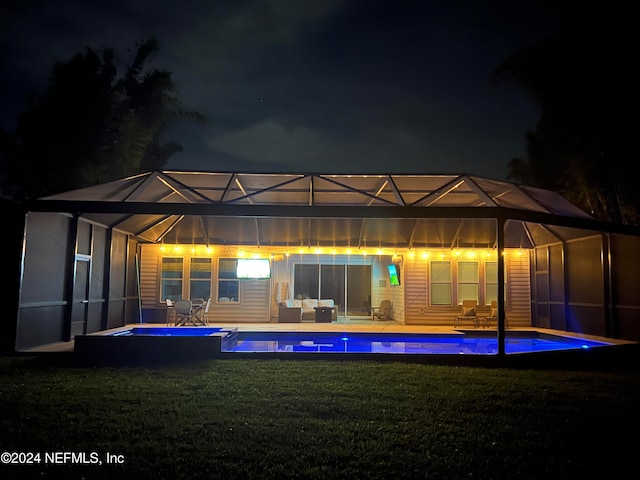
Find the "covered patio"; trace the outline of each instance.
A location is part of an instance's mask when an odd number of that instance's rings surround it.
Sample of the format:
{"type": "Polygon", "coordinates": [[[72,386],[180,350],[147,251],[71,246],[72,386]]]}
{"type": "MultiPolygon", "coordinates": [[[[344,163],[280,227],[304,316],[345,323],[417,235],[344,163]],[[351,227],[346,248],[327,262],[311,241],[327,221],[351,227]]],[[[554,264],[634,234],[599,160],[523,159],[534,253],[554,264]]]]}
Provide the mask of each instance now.
{"type": "Polygon", "coordinates": [[[479,316],[488,315],[491,300],[498,301],[498,320],[494,328],[500,340],[508,328],[541,328],[617,339],[640,340],[640,274],[634,264],[640,256],[640,230],[597,221],[556,193],[487,178],[463,175],[371,175],[158,171],[40,199],[27,206],[15,348],[19,351],[71,340],[76,336],[137,323],[164,323],[166,316],[165,298],[204,296],[212,299],[211,317],[228,324],[279,324],[279,308],[285,299],[331,298],[338,308],[338,322],[370,323],[372,309],[388,298],[393,304],[393,324],[408,327],[452,327],[463,299],[476,298],[479,316]],[[228,267],[243,258],[269,258],[270,276],[266,279],[239,279],[228,267]],[[400,285],[391,286],[387,270],[389,264],[399,268],[400,285]]]}

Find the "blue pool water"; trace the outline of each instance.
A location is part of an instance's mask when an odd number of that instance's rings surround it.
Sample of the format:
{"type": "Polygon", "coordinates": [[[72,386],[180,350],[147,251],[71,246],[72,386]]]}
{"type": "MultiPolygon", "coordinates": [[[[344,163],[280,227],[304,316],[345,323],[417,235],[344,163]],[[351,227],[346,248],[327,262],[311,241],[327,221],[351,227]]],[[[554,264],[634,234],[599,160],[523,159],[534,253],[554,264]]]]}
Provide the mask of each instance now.
{"type": "MultiPolygon", "coordinates": [[[[384,333],[306,332],[240,332],[233,328],[209,327],[182,327],[134,327],[108,334],[112,337],[205,337],[217,334],[222,336],[220,347],[222,352],[232,353],[267,352],[286,352],[351,353],[421,354],[494,355],[498,353],[498,343],[496,334],[482,333],[452,333],[444,334],[384,333]]],[[[610,344],[602,342],[540,333],[533,331],[520,331],[518,332],[507,332],[505,340],[505,353],[510,354],[564,350],[587,349],[610,344]]]]}
{"type": "MultiPolygon", "coordinates": [[[[478,336],[459,334],[396,334],[305,332],[237,332],[233,342],[227,342],[223,350],[229,352],[307,352],[330,353],[377,353],[400,354],[455,354],[494,355],[498,353],[497,337],[485,335],[478,336]]],[[[550,351],[557,350],[586,349],[609,344],[602,342],[526,332],[508,335],[505,340],[505,350],[507,354],[550,351]]]]}
{"type": "Polygon", "coordinates": [[[109,336],[181,336],[208,336],[214,333],[223,331],[223,329],[218,327],[137,327],[112,333],[109,336]]]}

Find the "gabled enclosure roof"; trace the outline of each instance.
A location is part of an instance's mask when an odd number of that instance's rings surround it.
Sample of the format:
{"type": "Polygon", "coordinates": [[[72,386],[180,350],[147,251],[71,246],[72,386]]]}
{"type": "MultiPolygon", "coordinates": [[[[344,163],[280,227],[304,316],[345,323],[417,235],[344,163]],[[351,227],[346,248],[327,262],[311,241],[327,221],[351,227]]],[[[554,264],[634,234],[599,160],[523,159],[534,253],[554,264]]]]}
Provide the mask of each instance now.
{"type": "Polygon", "coordinates": [[[589,215],[558,194],[550,191],[477,176],[462,175],[251,173],[185,171],[155,171],[103,184],[46,197],[35,203],[36,211],[78,212],[89,220],[133,234],[142,241],[197,244],[296,246],[390,246],[401,248],[469,246],[494,248],[496,244],[496,218],[505,220],[506,246],[530,246],[540,243],[550,243],[576,235],[569,227],[598,224],[589,215]]]}
{"type": "Polygon", "coordinates": [[[355,175],[239,173],[155,171],[99,185],[46,197],[54,200],[207,204],[328,206],[356,206],[360,207],[383,206],[426,207],[502,207],[589,218],[587,214],[555,192],[475,176],[459,175],[355,175]]]}

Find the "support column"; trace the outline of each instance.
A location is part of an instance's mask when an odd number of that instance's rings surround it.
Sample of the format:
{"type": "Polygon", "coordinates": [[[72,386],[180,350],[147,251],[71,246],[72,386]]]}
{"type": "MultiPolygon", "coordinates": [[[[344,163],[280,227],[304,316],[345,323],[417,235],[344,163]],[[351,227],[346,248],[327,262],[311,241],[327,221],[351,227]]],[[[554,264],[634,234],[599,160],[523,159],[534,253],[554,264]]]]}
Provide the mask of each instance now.
{"type": "Polygon", "coordinates": [[[505,356],[505,293],[504,288],[505,272],[504,247],[505,236],[504,232],[505,224],[505,218],[500,214],[497,219],[497,275],[498,289],[497,293],[498,311],[497,329],[498,337],[498,356],[505,356]]]}

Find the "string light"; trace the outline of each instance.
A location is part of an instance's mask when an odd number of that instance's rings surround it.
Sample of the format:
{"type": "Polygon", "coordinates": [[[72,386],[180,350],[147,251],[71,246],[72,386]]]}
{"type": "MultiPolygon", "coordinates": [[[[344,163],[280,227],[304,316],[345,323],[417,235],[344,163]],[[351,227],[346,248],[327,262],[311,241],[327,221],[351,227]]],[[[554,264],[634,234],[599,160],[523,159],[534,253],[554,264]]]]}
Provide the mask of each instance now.
{"type": "MultiPolygon", "coordinates": [[[[369,255],[382,256],[388,256],[394,262],[402,258],[403,254],[412,260],[418,256],[424,260],[431,258],[444,259],[448,257],[474,259],[480,256],[487,259],[491,258],[494,254],[522,256],[527,254],[527,250],[522,248],[504,249],[500,251],[493,249],[438,248],[419,250],[411,249],[399,251],[397,247],[387,249],[380,247],[373,250],[369,248],[359,248],[355,250],[350,247],[300,247],[293,251],[300,255],[329,255],[333,256],[340,255],[353,255],[365,257],[369,255]]],[[[246,257],[251,258],[270,258],[276,261],[289,257],[293,252],[288,248],[268,247],[236,247],[227,245],[218,247],[214,246],[179,244],[172,245],[162,244],[158,249],[165,255],[176,255],[186,251],[194,255],[213,255],[216,249],[222,254],[240,258],[246,257]]]]}

